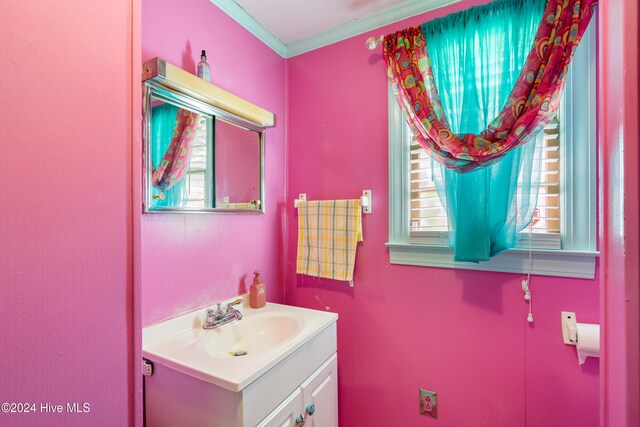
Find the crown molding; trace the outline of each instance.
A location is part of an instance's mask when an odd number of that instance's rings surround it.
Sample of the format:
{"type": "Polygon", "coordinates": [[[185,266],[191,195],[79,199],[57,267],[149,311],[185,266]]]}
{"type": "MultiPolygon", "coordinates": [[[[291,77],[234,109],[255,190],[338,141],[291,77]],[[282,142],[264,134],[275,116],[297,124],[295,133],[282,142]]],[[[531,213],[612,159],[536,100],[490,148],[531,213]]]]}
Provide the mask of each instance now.
{"type": "Polygon", "coordinates": [[[285,58],[288,57],[287,53],[288,49],[286,45],[271,32],[233,0],[209,0],[215,5],[251,33],[281,56],[285,58]]]}
{"type": "Polygon", "coordinates": [[[233,0],[209,0],[215,5],[264,43],[284,58],[289,58],[368,32],[402,20],[446,6],[460,2],[462,0],[435,0],[431,1],[417,0],[401,4],[344,24],[334,29],[306,39],[288,45],[284,43],[233,0]]]}

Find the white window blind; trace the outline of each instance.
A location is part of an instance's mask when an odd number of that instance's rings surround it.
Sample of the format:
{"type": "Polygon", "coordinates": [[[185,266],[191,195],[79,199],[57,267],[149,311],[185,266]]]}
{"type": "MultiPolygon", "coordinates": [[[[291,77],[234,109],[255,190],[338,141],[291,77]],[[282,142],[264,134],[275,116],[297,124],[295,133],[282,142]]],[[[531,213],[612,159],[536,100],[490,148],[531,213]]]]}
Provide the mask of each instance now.
{"type": "Polygon", "coordinates": [[[200,208],[208,206],[207,201],[207,196],[210,184],[207,184],[207,167],[209,146],[207,138],[207,127],[208,117],[200,113],[194,140],[192,146],[191,156],[185,178],[186,207],[200,208]]]}

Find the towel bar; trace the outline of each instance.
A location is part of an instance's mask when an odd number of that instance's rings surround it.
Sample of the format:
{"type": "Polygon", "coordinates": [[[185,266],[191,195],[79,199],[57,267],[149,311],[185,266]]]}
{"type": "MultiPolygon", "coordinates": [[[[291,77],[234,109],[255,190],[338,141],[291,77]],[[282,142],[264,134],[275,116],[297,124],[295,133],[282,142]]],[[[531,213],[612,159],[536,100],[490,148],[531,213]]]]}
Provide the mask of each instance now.
{"type": "MultiPolygon", "coordinates": [[[[360,197],[363,214],[367,214],[371,213],[372,209],[372,194],[371,190],[363,190],[361,198],[360,197]]],[[[297,208],[299,202],[306,202],[307,198],[306,193],[300,193],[297,199],[294,200],[294,207],[297,208]]]]}

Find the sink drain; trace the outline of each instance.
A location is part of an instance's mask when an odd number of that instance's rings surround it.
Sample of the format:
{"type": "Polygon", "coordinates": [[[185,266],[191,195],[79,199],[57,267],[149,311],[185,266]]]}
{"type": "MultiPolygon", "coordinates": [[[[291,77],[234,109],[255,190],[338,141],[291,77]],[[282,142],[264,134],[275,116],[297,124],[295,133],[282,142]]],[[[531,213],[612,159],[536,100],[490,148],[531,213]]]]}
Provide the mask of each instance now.
{"type": "Polygon", "coordinates": [[[240,350],[240,351],[231,352],[231,355],[235,357],[243,356],[247,354],[247,352],[245,351],[240,350]]]}

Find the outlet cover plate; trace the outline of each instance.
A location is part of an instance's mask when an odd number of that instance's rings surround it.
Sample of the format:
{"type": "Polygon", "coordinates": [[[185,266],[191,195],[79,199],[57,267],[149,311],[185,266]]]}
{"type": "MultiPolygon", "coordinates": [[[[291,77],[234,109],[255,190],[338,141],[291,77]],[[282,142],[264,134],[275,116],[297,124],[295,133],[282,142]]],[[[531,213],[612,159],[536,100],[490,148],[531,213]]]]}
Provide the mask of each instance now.
{"type": "Polygon", "coordinates": [[[437,399],[437,394],[436,392],[423,389],[419,389],[419,413],[422,415],[431,417],[437,419],[438,410],[437,399]]]}

